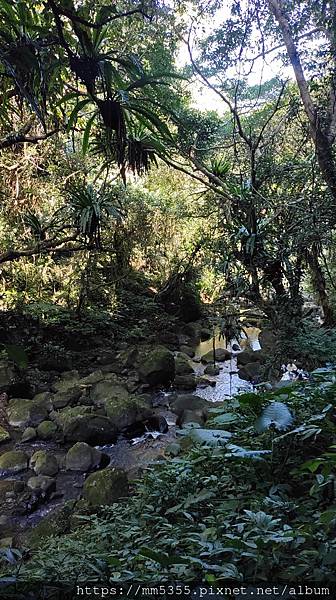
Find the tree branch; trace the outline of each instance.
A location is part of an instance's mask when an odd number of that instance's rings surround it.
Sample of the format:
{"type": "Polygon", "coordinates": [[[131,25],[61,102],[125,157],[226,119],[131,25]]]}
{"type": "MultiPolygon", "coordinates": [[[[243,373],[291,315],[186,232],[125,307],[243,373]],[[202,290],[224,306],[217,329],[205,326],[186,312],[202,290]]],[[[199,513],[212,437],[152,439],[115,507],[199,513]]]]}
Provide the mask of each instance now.
{"type": "Polygon", "coordinates": [[[0,150],[22,143],[36,143],[43,140],[47,139],[58,132],[59,130],[55,129],[42,135],[30,136],[25,135],[22,130],[18,132],[10,134],[4,138],[0,139],[0,150]]]}
{"type": "MultiPolygon", "coordinates": [[[[8,262],[19,259],[19,258],[33,256],[39,254],[43,254],[48,253],[54,251],[60,251],[64,252],[73,250],[73,248],[62,248],[62,245],[76,240],[78,236],[78,232],[61,240],[57,240],[53,239],[38,245],[33,248],[21,250],[10,250],[0,255],[0,264],[3,263],[8,262]]],[[[83,249],[81,247],[76,249],[83,249]]]]}
{"type": "Polygon", "coordinates": [[[54,8],[53,13],[56,10],[58,14],[66,17],[72,21],[93,29],[98,29],[118,19],[127,17],[136,14],[140,14],[146,18],[150,18],[148,14],[144,10],[141,5],[133,9],[120,13],[116,13],[103,20],[96,23],[91,22],[84,18],[63,7],[57,6],[52,0],[53,8],[54,8]]]}
{"type": "Polygon", "coordinates": [[[190,33],[188,38],[187,44],[190,60],[195,71],[201,78],[208,87],[218,95],[221,99],[228,107],[237,125],[239,134],[249,147],[251,146],[251,141],[249,137],[245,133],[242,126],[238,112],[235,106],[231,102],[217,87],[213,85],[196,64],[192,55],[192,51],[190,45],[190,33]]]}

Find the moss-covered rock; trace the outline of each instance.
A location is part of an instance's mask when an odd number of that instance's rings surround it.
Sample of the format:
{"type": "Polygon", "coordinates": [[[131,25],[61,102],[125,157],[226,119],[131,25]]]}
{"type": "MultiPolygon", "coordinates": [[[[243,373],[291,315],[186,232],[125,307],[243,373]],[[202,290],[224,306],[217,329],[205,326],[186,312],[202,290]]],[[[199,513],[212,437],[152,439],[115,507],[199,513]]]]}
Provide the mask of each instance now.
{"type": "Polygon", "coordinates": [[[95,405],[100,406],[105,406],[107,401],[111,399],[118,401],[127,401],[129,396],[129,392],[124,386],[117,384],[112,380],[105,380],[99,382],[93,386],[90,393],[90,397],[95,405]]]}
{"type": "Polygon", "coordinates": [[[48,495],[52,493],[52,492],[56,490],[56,480],[52,477],[45,475],[38,475],[32,477],[28,479],[27,485],[30,490],[36,493],[41,493],[43,492],[48,495]]]}
{"type": "Polygon", "coordinates": [[[8,423],[13,427],[23,428],[27,426],[30,422],[31,400],[27,399],[11,399],[7,409],[7,413],[8,423]]]}
{"type": "Polygon", "coordinates": [[[105,406],[106,414],[111,420],[113,424],[118,431],[122,431],[130,427],[135,423],[142,422],[147,419],[152,415],[152,409],[148,407],[148,405],[135,397],[129,397],[126,401],[120,399],[112,398],[108,399],[105,406]]]}
{"type": "Polygon", "coordinates": [[[66,421],[63,428],[64,435],[67,441],[74,442],[80,441],[85,442],[91,445],[102,445],[115,442],[117,437],[117,431],[112,421],[108,417],[92,414],[82,414],[66,421]]]}
{"type": "Polygon", "coordinates": [[[180,347],[180,351],[184,354],[191,358],[192,358],[195,356],[195,352],[193,348],[191,346],[184,344],[183,343],[180,347]]]}
{"type": "Polygon", "coordinates": [[[79,379],[80,381],[80,376],[77,370],[67,371],[63,372],[58,380],[54,382],[52,388],[54,392],[66,391],[78,385],[79,379]]]}
{"type": "Polygon", "coordinates": [[[176,457],[177,456],[181,453],[181,446],[180,444],[176,442],[171,442],[173,443],[168,444],[165,449],[165,451],[164,449],[165,455],[176,457]]]}
{"type": "Polygon", "coordinates": [[[194,370],[189,357],[185,354],[181,352],[181,353],[176,354],[175,359],[175,371],[176,375],[188,375],[194,373],[194,370]]]}
{"type": "Polygon", "coordinates": [[[181,428],[191,423],[195,423],[199,425],[204,426],[207,419],[207,413],[206,409],[197,409],[193,410],[183,410],[178,416],[175,424],[181,428]]]}
{"type": "Polygon", "coordinates": [[[67,406],[70,406],[77,402],[81,396],[83,392],[82,388],[78,386],[75,386],[66,390],[62,390],[58,392],[53,396],[52,400],[53,408],[56,410],[64,408],[67,406]]]}
{"type": "Polygon", "coordinates": [[[97,506],[110,504],[123,497],[127,496],[128,492],[128,481],[126,472],[120,469],[112,468],[107,468],[90,475],[85,481],[83,489],[83,497],[88,501],[90,505],[97,506]]]}
{"type": "Polygon", "coordinates": [[[201,409],[206,409],[212,406],[212,403],[202,398],[192,394],[185,394],[176,398],[171,404],[171,409],[175,414],[179,414],[186,410],[192,410],[190,411],[201,409]]]}
{"type": "Polygon", "coordinates": [[[42,519],[34,528],[27,531],[25,537],[25,545],[31,548],[35,548],[39,547],[42,541],[51,536],[59,536],[69,531],[74,508],[77,503],[74,501],[69,501],[62,506],[62,507],[55,510],[42,519]]]}
{"type": "Polygon", "coordinates": [[[30,468],[38,475],[45,475],[52,476],[56,475],[59,469],[58,463],[56,457],[45,450],[39,450],[33,454],[30,460],[30,468]]]}
{"type": "MultiPolygon", "coordinates": [[[[15,491],[15,486],[16,480],[14,479],[0,479],[0,499],[1,503],[6,498],[7,494],[15,491]]],[[[1,526],[1,520],[0,522],[0,528],[1,526]]]]}
{"type": "Polygon", "coordinates": [[[52,400],[53,395],[52,393],[48,391],[44,391],[37,394],[33,397],[32,402],[35,404],[40,406],[44,406],[47,411],[49,412],[51,411],[53,407],[52,400]]]}
{"type": "Polygon", "coordinates": [[[47,420],[40,423],[37,428],[37,433],[38,437],[44,440],[48,440],[54,438],[57,432],[57,426],[55,422],[48,420],[47,420]]]}
{"type": "Polygon", "coordinates": [[[16,398],[9,401],[7,412],[8,421],[11,426],[23,429],[29,425],[36,426],[48,417],[48,406],[42,401],[34,401],[27,399],[16,398]]]}
{"type": "Polygon", "coordinates": [[[141,422],[145,420],[151,416],[152,412],[147,402],[143,401],[140,397],[131,396],[126,388],[121,385],[109,380],[105,380],[100,382],[92,388],[90,395],[91,399],[96,405],[104,407],[105,412],[113,424],[117,431],[122,431],[134,425],[134,423],[141,422]]]}
{"type": "Polygon", "coordinates": [[[13,451],[15,450],[4,453],[0,457],[0,472],[7,473],[16,473],[27,469],[28,465],[28,456],[24,452],[20,451],[13,451]]]}
{"type": "Polygon", "coordinates": [[[28,442],[33,440],[36,439],[37,435],[36,429],[32,427],[29,427],[25,429],[22,435],[21,441],[24,442],[28,442]]]}
{"type": "Polygon", "coordinates": [[[197,385],[197,379],[195,374],[190,374],[188,375],[177,375],[174,380],[174,385],[176,389],[183,390],[191,390],[196,389],[197,385]]]}
{"type": "MultiPolygon", "coordinates": [[[[227,360],[230,360],[231,356],[231,353],[227,350],[223,348],[216,348],[215,351],[215,361],[219,362],[223,362],[227,360]]],[[[212,363],[213,361],[213,352],[212,350],[207,353],[201,357],[201,361],[206,364],[208,363],[212,363]]]]}
{"type": "Polygon", "coordinates": [[[9,548],[13,546],[13,538],[12,536],[8,536],[0,539],[0,548],[2,549],[9,548]]]}
{"type": "Polygon", "coordinates": [[[259,379],[261,375],[261,364],[258,362],[254,362],[246,364],[240,368],[238,372],[238,376],[242,379],[248,381],[255,381],[259,379]]]}
{"type": "Polygon", "coordinates": [[[83,405],[79,405],[74,407],[67,407],[61,410],[50,413],[50,418],[64,431],[68,424],[78,417],[92,413],[92,408],[89,406],[83,405]]]}
{"type": "Polygon", "coordinates": [[[80,378],[79,384],[82,386],[97,384],[99,382],[104,379],[105,375],[102,371],[102,370],[99,369],[91,373],[87,376],[81,379],[80,378]]]}
{"type": "Polygon", "coordinates": [[[255,362],[264,363],[266,359],[265,354],[262,350],[257,351],[253,351],[252,349],[248,349],[238,354],[237,359],[237,364],[240,365],[244,366],[250,363],[255,362]]]}
{"type": "Polygon", "coordinates": [[[1,425],[0,427],[0,443],[7,441],[10,439],[10,435],[8,431],[4,428],[1,425]]]}
{"type": "Polygon", "coordinates": [[[141,381],[152,386],[162,384],[164,385],[169,383],[175,378],[175,362],[173,353],[163,346],[158,346],[149,353],[142,361],[138,370],[141,381]]]}
{"type": "Polygon", "coordinates": [[[219,367],[217,365],[209,364],[208,364],[205,369],[204,372],[206,375],[215,376],[219,375],[220,371],[219,367]]]}
{"type": "Polygon", "coordinates": [[[89,471],[99,466],[101,462],[102,458],[102,453],[96,449],[84,442],[78,442],[70,448],[66,456],[66,469],[69,470],[85,472],[89,471]]]}

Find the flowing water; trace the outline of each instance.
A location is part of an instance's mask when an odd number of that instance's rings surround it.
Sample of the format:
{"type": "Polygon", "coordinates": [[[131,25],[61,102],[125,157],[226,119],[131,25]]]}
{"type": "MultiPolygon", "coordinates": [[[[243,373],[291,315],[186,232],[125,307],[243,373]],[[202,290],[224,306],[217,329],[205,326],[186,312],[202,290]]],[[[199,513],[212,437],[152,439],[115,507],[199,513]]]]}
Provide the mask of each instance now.
{"type": "MultiPolygon", "coordinates": [[[[231,359],[222,363],[217,363],[221,371],[218,376],[208,377],[217,384],[213,387],[209,386],[205,387],[199,385],[196,390],[195,394],[207,400],[215,402],[219,402],[226,400],[239,393],[245,391],[249,391],[253,389],[252,384],[238,377],[237,355],[245,349],[251,349],[258,352],[261,348],[258,338],[261,330],[255,327],[246,327],[242,333],[242,337],[238,340],[232,340],[228,346],[228,350],[232,353],[231,359]],[[238,351],[232,351],[233,345],[238,345],[241,349],[238,351]]],[[[213,340],[211,339],[199,344],[195,350],[195,357],[196,361],[203,355],[213,350],[213,340]]],[[[226,348],[226,344],[224,339],[217,336],[215,339],[215,348],[226,348]]],[[[204,372],[204,367],[200,362],[195,362],[195,369],[198,374],[202,375],[204,372]]]]}

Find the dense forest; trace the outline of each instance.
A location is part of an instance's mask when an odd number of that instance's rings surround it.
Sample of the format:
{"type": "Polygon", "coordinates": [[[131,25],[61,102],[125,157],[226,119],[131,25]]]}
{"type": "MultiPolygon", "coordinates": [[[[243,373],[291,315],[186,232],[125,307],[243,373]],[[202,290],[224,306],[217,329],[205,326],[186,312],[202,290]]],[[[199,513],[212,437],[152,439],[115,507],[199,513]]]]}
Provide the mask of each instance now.
{"type": "Polygon", "coordinates": [[[328,597],[336,597],[336,151],[336,3],[330,0],[43,0],[0,0],[0,598],[76,598],[75,586],[118,583],[130,592],[132,583],[185,586],[183,597],[201,588],[279,583],[294,598],[296,585],[329,586],[328,597]]]}

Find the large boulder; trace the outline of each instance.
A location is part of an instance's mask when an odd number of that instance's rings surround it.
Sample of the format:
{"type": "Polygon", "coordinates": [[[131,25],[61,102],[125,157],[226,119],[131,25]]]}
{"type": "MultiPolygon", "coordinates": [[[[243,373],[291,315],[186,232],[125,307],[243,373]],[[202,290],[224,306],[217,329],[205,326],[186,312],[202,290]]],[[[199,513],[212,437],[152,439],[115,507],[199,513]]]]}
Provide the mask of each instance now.
{"type": "Polygon", "coordinates": [[[103,454],[98,450],[92,447],[84,442],[78,442],[73,446],[71,447],[67,453],[66,458],[66,469],[68,470],[86,472],[96,468],[100,465],[102,458],[103,454]]]}
{"type": "Polygon", "coordinates": [[[117,431],[122,431],[131,427],[136,423],[141,422],[149,418],[152,414],[151,403],[146,401],[141,397],[131,396],[126,388],[109,380],[100,382],[92,388],[90,396],[93,402],[99,406],[103,406],[106,414],[117,431]]]}
{"type": "Polygon", "coordinates": [[[28,479],[27,485],[30,490],[38,494],[45,493],[43,494],[49,495],[56,490],[56,482],[54,478],[46,475],[38,475],[32,477],[28,479]]]}
{"type": "Polygon", "coordinates": [[[105,380],[99,382],[93,386],[90,392],[90,397],[93,403],[98,406],[105,406],[107,401],[110,399],[118,401],[127,401],[129,397],[129,393],[127,389],[123,386],[114,382],[113,380],[105,380]]]}
{"type": "Polygon", "coordinates": [[[265,361],[265,356],[263,352],[259,350],[260,351],[254,351],[251,349],[247,349],[237,355],[237,364],[243,366],[250,363],[255,362],[264,363],[265,361]]]}
{"type": "Polygon", "coordinates": [[[37,435],[36,429],[31,427],[29,427],[25,429],[22,435],[21,442],[28,442],[36,439],[37,435]]]}
{"type": "Polygon", "coordinates": [[[67,424],[69,422],[76,418],[86,414],[92,414],[92,407],[84,405],[79,405],[74,407],[67,407],[58,411],[54,411],[50,413],[50,417],[63,431],[67,424]]]}
{"type": "Polygon", "coordinates": [[[204,370],[204,374],[206,375],[215,376],[219,375],[220,371],[220,369],[217,365],[209,364],[208,364],[204,370]]]}
{"type": "Polygon", "coordinates": [[[181,428],[185,425],[192,423],[196,423],[201,426],[205,426],[204,425],[207,419],[207,414],[206,409],[198,409],[194,410],[183,410],[177,417],[176,421],[176,425],[181,428]]]}
{"type": "MultiPolygon", "coordinates": [[[[231,354],[227,349],[221,348],[216,348],[215,351],[215,361],[218,362],[223,362],[231,359],[231,354]]],[[[203,364],[213,363],[214,359],[213,352],[212,350],[207,353],[201,357],[201,360],[203,364]]]]}
{"type": "Polygon", "coordinates": [[[239,378],[247,381],[254,382],[260,378],[261,374],[261,366],[259,362],[253,362],[247,364],[243,366],[239,369],[238,374],[239,378]]]}
{"type": "Polygon", "coordinates": [[[82,414],[69,419],[64,423],[63,432],[66,440],[70,442],[86,442],[92,445],[103,445],[116,442],[118,432],[112,420],[105,416],[93,414],[82,414]]]}
{"type": "Polygon", "coordinates": [[[4,453],[4,454],[0,456],[0,471],[4,474],[17,473],[26,470],[28,466],[28,456],[24,452],[20,451],[13,451],[15,450],[4,453]]]}
{"type": "Polygon", "coordinates": [[[81,379],[80,378],[79,385],[82,386],[93,385],[104,379],[104,374],[101,369],[94,371],[87,376],[81,379]]]}
{"type": "Polygon", "coordinates": [[[52,476],[56,475],[59,469],[58,463],[56,457],[45,450],[40,450],[36,452],[31,456],[29,467],[38,475],[43,475],[52,476]]]}
{"type": "Polygon", "coordinates": [[[175,372],[177,376],[184,375],[188,375],[193,373],[194,371],[193,367],[189,358],[185,353],[184,355],[181,351],[181,353],[177,353],[175,357],[175,372]]]}
{"type": "Polygon", "coordinates": [[[38,548],[40,545],[43,538],[54,537],[59,536],[69,531],[71,527],[71,520],[73,517],[75,505],[76,507],[79,502],[75,500],[70,500],[60,507],[52,511],[40,520],[37,525],[26,530],[24,534],[24,539],[28,542],[27,544],[29,548],[38,548]]]}
{"type": "Polygon", "coordinates": [[[7,410],[7,415],[8,423],[13,427],[24,428],[30,423],[31,400],[25,399],[12,399],[9,403],[7,410]]]}
{"type": "Polygon", "coordinates": [[[40,423],[37,428],[37,434],[40,439],[47,440],[53,439],[56,436],[57,432],[57,424],[54,422],[50,420],[45,420],[40,423]]]}
{"type": "Polygon", "coordinates": [[[37,394],[33,397],[32,402],[39,406],[43,406],[49,413],[53,408],[52,397],[53,397],[52,393],[47,391],[45,391],[37,394]]]}
{"type": "Polygon", "coordinates": [[[174,380],[174,386],[176,389],[183,390],[191,390],[196,389],[197,385],[197,378],[195,374],[189,374],[187,375],[177,375],[174,380]]]}
{"type": "Polygon", "coordinates": [[[184,327],[184,334],[190,337],[193,341],[194,342],[199,342],[201,339],[201,333],[202,325],[201,323],[196,321],[197,322],[188,322],[184,327]]]}
{"type": "Polygon", "coordinates": [[[80,381],[80,376],[77,370],[70,371],[66,371],[62,373],[60,377],[57,381],[53,383],[52,389],[56,392],[64,392],[78,385],[79,379],[80,381]]]}
{"type": "Polygon", "coordinates": [[[201,410],[209,408],[212,404],[212,403],[198,396],[191,394],[184,394],[179,396],[171,403],[170,407],[172,411],[176,414],[181,414],[183,411],[188,410],[194,411],[195,410],[201,410]]]}
{"type": "Polygon", "coordinates": [[[212,338],[213,336],[213,332],[209,329],[206,328],[202,328],[200,331],[200,335],[201,341],[206,341],[212,338]]]}
{"type": "Polygon", "coordinates": [[[56,410],[61,409],[67,406],[71,406],[77,402],[83,393],[83,389],[79,386],[74,386],[74,387],[64,390],[59,391],[53,396],[52,400],[53,408],[56,410]]]}
{"type": "Polygon", "coordinates": [[[128,492],[128,481],[126,472],[120,469],[114,468],[107,468],[90,475],[85,481],[83,489],[83,495],[90,505],[97,506],[110,504],[123,497],[127,496],[128,492]]]}
{"type": "Polygon", "coordinates": [[[163,346],[157,346],[156,348],[149,352],[147,356],[142,361],[138,370],[141,381],[152,386],[159,385],[165,385],[169,383],[174,379],[175,373],[175,362],[173,353],[163,346]]]}
{"type": "Polygon", "coordinates": [[[140,399],[139,401],[136,397],[129,397],[126,402],[119,399],[108,399],[105,405],[106,414],[110,419],[114,426],[119,431],[126,430],[134,424],[142,422],[151,417],[153,413],[152,409],[140,399]]]}
{"type": "Polygon", "coordinates": [[[11,426],[19,428],[24,428],[29,425],[36,426],[48,417],[48,407],[44,402],[18,398],[14,398],[9,401],[7,412],[8,421],[11,426]]]}

